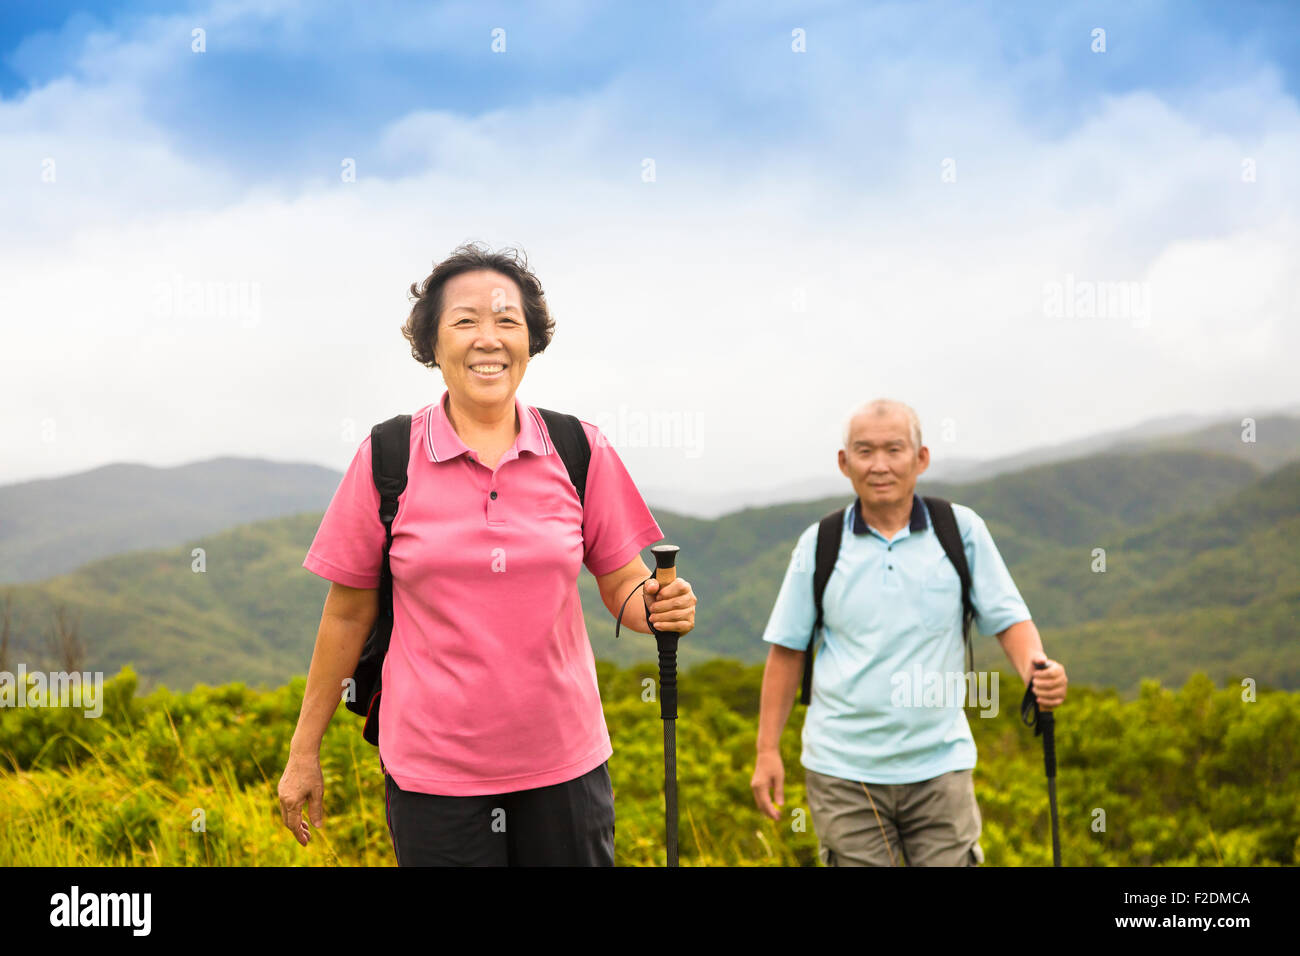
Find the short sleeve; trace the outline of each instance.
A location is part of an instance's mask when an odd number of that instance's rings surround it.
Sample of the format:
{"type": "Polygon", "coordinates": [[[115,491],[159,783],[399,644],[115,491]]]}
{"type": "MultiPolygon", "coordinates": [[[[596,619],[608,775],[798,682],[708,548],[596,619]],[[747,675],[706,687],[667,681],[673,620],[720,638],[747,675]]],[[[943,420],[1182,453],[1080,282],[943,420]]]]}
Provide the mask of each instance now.
{"type": "Polygon", "coordinates": [[[792,552],[791,559],[763,636],[764,641],[797,650],[807,650],[811,632],[815,621],[815,610],[812,593],[812,581],[815,563],[815,549],[818,524],[813,524],[802,533],[792,552]]]}
{"type": "Polygon", "coordinates": [[[371,462],[371,439],[368,434],[359,447],[333,496],[302,566],[325,579],[353,588],[375,588],[379,586],[385,534],[378,512],[380,499],[372,477],[371,462]]]}
{"type": "Polygon", "coordinates": [[[590,572],[597,577],[623,567],[646,546],[662,539],[663,534],[614,448],[597,426],[582,421],[591,449],[584,499],[583,527],[584,563],[590,572]]]}
{"type": "Polygon", "coordinates": [[[962,538],[971,574],[971,600],[975,610],[975,622],[981,634],[988,636],[999,633],[1014,624],[1031,619],[1030,613],[1001,556],[983,519],[971,509],[954,504],[954,513],[960,523],[968,526],[962,538]]]}

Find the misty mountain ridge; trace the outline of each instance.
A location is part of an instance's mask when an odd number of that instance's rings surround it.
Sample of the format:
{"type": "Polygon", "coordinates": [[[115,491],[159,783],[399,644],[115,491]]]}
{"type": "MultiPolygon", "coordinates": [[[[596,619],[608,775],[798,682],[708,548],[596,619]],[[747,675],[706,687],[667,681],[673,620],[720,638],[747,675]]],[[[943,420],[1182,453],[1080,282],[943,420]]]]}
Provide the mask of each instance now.
{"type": "MultiPolygon", "coordinates": [[[[1072,680],[1131,691],[1142,676],[1178,685],[1197,668],[1219,681],[1249,675],[1263,685],[1300,688],[1300,573],[1300,462],[1262,475],[1250,463],[1217,452],[1162,451],[1092,456],[963,485],[923,484],[921,494],[939,493],[975,508],[986,521],[1052,653],[1070,662],[1072,680]],[[1096,573],[1096,549],[1106,552],[1105,573],[1096,573]]],[[[130,663],[146,688],[164,682],[175,688],[238,681],[276,686],[307,669],[328,584],[300,566],[322,516],[319,510],[244,525],[194,537],[175,547],[107,557],[50,580],[2,589],[12,600],[12,660],[50,660],[61,621],[75,621],[87,664],[110,673],[130,663]],[[203,547],[207,568],[195,574],[191,552],[203,547]]],[[[720,657],[756,664],[767,655],[761,636],[798,534],[831,509],[845,507],[851,495],[746,510],[710,520],[659,510],[655,513],[668,541],[681,546],[680,570],[701,597],[696,629],[679,647],[683,667],[720,657]]],[[[615,642],[612,621],[588,572],[581,573],[578,589],[596,657],[626,666],[654,659],[653,640],[631,631],[615,642]]],[[[979,635],[975,640],[976,667],[1001,664],[997,642],[979,635]]]]}
{"type": "MultiPolygon", "coordinates": [[[[67,572],[97,559],[147,548],[163,548],[242,524],[326,508],[343,474],[320,465],[231,456],[223,456],[168,468],[132,463],[111,464],[73,474],[0,486],[0,583],[33,582],[67,572]]],[[[1300,416],[1263,416],[1258,419],[1258,440],[1251,445],[1240,441],[1240,419],[1217,416],[1180,415],[1154,420],[1126,429],[985,462],[939,461],[921,479],[927,487],[973,482],[1104,451],[1203,450],[1229,455],[1265,471],[1300,456],[1300,416]],[[1190,423],[1192,431],[1177,431],[1190,423]]],[[[708,494],[685,488],[670,491],[642,488],[643,495],[654,510],[696,517],[719,517],[749,508],[853,496],[848,480],[840,475],[733,494],[708,494]]]]}

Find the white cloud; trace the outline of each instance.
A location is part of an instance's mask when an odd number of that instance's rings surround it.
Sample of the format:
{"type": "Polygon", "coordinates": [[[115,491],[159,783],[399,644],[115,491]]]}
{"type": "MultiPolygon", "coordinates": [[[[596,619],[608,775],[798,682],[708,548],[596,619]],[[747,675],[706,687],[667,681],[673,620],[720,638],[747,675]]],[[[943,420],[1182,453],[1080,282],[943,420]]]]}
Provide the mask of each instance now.
{"type": "Polygon", "coordinates": [[[1293,377],[1280,358],[1296,351],[1297,187],[1283,175],[1300,161],[1300,116],[1271,69],[1172,103],[1145,92],[1103,99],[1086,122],[1060,136],[1037,129],[1012,106],[1009,82],[961,66],[910,75],[897,62],[840,69],[816,60],[804,89],[813,113],[803,139],[783,140],[779,129],[755,149],[658,109],[681,95],[668,71],[652,95],[634,70],[589,93],[465,116],[446,111],[416,111],[387,124],[350,185],[324,173],[289,192],[182,153],[142,108],[141,78],[154,75],[158,37],[175,33],[176,18],[147,22],[144,39],[100,40],[92,59],[111,82],[59,80],[0,107],[0,178],[9,215],[0,230],[0,300],[7,348],[0,425],[8,439],[0,482],[125,460],[176,463],[228,453],[344,465],[371,422],[436,400],[441,378],[412,361],[397,330],[407,311],[406,287],[465,238],[525,247],[546,289],[559,326],[552,349],[528,368],[523,398],[606,422],[625,412],[684,411],[703,423],[699,449],[619,449],[643,484],[724,491],[830,475],[843,411],[866,398],[888,394],[917,406],[928,434],[951,417],[962,440],[939,453],[979,458],[1177,412],[1294,402],[1293,377]],[[1148,282],[1154,307],[1149,326],[1044,316],[1044,285],[1069,276],[1079,280],[1148,282]],[[1234,105],[1245,101],[1263,134],[1225,133],[1234,105]],[[189,302],[192,283],[211,295],[230,285],[245,308],[189,302]],[[865,104],[853,87],[910,93],[865,104]],[[1240,182],[1240,157],[1257,158],[1259,181],[1240,182]],[[42,157],[56,157],[58,182],[40,183],[42,157]],[[640,182],[643,157],[656,159],[657,183],[640,182]],[[957,182],[941,182],[941,161],[956,158],[957,182]],[[371,165],[420,171],[382,178],[371,165]],[[879,105],[882,126],[865,123],[879,105]]]}

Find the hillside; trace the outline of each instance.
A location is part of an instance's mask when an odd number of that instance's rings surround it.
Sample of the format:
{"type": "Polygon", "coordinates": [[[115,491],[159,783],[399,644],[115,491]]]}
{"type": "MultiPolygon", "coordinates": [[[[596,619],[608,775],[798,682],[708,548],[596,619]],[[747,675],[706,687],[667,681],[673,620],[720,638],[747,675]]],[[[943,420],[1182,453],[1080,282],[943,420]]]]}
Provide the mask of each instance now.
{"type": "MultiPolygon", "coordinates": [[[[988,459],[952,457],[942,443],[927,437],[933,455],[929,478],[936,484],[965,486],[999,477],[1006,477],[1045,465],[1057,464],[1104,455],[1177,450],[1210,452],[1227,455],[1247,463],[1259,471],[1267,471],[1300,457],[1300,409],[1292,407],[1262,414],[1256,411],[1249,414],[1256,420],[1256,442],[1243,442],[1241,422],[1247,415],[1182,415],[1148,421],[1125,429],[1109,431],[1066,442],[988,459]]],[[[675,491],[657,488],[643,489],[647,500],[656,505],[664,504],[694,516],[718,517],[742,507],[754,508],[786,503],[809,502],[839,495],[844,481],[831,464],[823,475],[766,487],[730,490],[723,494],[702,487],[675,491]]]]}
{"type": "MultiPolygon", "coordinates": [[[[1281,687],[1300,687],[1300,650],[1294,641],[1297,604],[1298,465],[1256,479],[1251,466],[1224,456],[1177,451],[1093,457],[966,486],[921,488],[972,506],[986,518],[1053,654],[1069,661],[1073,678],[1132,691],[1141,676],[1176,682],[1199,665],[1218,681],[1242,672],[1281,687]],[[1101,575],[1091,571],[1093,547],[1106,548],[1108,569],[1101,575]]],[[[234,680],[272,686],[306,670],[328,584],[299,567],[321,517],[310,512],[195,538],[181,547],[108,558],[42,583],[12,588],[14,652],[29,660],[48,656],[45,637],[58,605],[80,614],[80,635],[96,668],[111,672],[131,663],[147,688],[160,680],[175,688],[234,680]],[[191,546],[206,549],[207,572],[191,571],[191,546]]],[[[681,568],[702,599],[696,629],[680,646],[684,666],[718,656],[756,663],[767,655],[760,638],[796,537],[823,513],[848,502],[848,498],[748,510],[710,521],[657,511],[668,540],[682,547],[681,568]]],[[[586,573],[579,583],[597,656],[624,666],[653,657],[652,639],[630,631],[615,643],[611,619],[586,573]]],[[[999,666],[1002,655],[990,638],[976,641],[977,665],[999,666]]]]}
{"type": "Polygon", "coordinates": [[[341,477],[338,472],[319,466],[227,457],[167,469],[135,464],[115,464],[72,475],[0,486],[0,583],[36,581],[63,573],[100,558],[142,549],[174,546],[189,539],[245,523],[318,509],[327,505],[341,477]]]}
{"type": "Polygon", "coordinates": [[[1213,509],[1164,518],[1097,545],[1106,549],[1106,573],[1093,572],[1091,547],[1044,549],[1031,561],[1011,568],[1054,654],[1071,661],[1074,671],[1092,681],[1118,687],[1134,687],[1136,662],[1141,674],[1156,673],[1175,683],[1201,668],[1221,679],[1245,676],[1280,687],[1300,687],[1300,656],[1296,641],[1300,610],[1300,463],[1278,469],[1213,509]]]}
{"type": "MultiPolygon", "coordinates": [[[[178,547],[195,538],[253,522],[326,508],[342,474],[337,470],[313,465],[224,456],[168,469],[136,464],[114,464],[71,475],[0,486],[0,584],[35,582],[71,571],[98,559],[145,549],[178,547]]],[[[1261,473],[1300,458],[1300,420],[1291,409],[1258,417],[1256,443],[1242,443],[1240,417],[1179,416],[988,461],[956,460],[939,453],[926,482],[937,493],[960,493],[971,497],[972,506],[1000,517],[1005,500],[1023,492],[1045,496],[1032,521],[1059,522],[1057,540],[1073,526],[1099,530],[1108,505],[1096,501],[1111,480],[1128,481],[1128,474],[1105,475],[1104,456],[1152,452],[1213,452],[1250,467],[1235,473],[1227,469],[1203,488],[1200,499],[1174,502],[1173,511],[1207,502],[1241,476],[1261,473]],[[1068,488],[1044,487],[1039,480],[1057,473],[1037,469],[1062,466],[1061,476],[1074,483],[1068,488]],[[1082,508],[1075,502],[1079,491],[1092,506],[1082,508]]],[[[830,508],[850,495],[847,482],[832,471],[831,475],[768,489],[718,494],[706,488],[642,489],[656,514],[733,516],[738,502],[751,504],[740,513],[778,514],[783,507],[830,508]]],[[[1039,537],[1007,523],[993,527],[1012,554],[1039,537]]],[[[1114,496],[1137,499],[1122,517],[1124,522],[1145,521],[1140,480],[1114,496]]],[[[1152,474],[1147,477],[1163,488],[1163,476],[1152,474]]]]}
{"type": "MultiPolygon", "coordinates": [[[[942,496],[974,508],[987,522],[1002,554],[1019,582],[1040,556],[1065,546],[1089,549],[1152,519],[1203,508],[1250,484],[1257,475],[1249,465],[1224,456],[1190,452],[1100,456],[1030,469],[1020,474],[959,486],[921,483],[917,492],[942,496]]],[[[671,541],[681,545],[684,571],[700,594],[718,595],[716,600],[697,614],[697,631],[716,653],[751,662],[767,654],[760,638],[798,535],[824,514],[853,500],[851,490],[841,498],[742,511],[713,521],[662,517],[660,523],[671,541]]],[[[1032,613],[1038,614],[1034,590],[1021,587],[1032,613]]]]}
{"type": "Polygon", "coordinates": [[[1121,443],[1119,449],[1149,451],[1174,449],[1208,451],[1226,454],[1251,463],[1263,470],[1271,470],[1300,457],[1300,418],[1280,415],[1269,415],[1256,418],[1255,441],[1242,442],[1241,418],[1189,431],[1142,440],[1134,440],[1121,443]]]}

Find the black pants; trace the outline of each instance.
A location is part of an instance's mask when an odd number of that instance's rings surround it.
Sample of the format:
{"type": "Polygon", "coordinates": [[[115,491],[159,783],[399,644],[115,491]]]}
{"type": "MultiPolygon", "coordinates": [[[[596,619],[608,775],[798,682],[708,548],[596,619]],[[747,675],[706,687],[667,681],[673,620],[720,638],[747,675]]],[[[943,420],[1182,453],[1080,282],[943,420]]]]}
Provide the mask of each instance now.
{"type": "Polygon", "coordinates": [[[607,762],[574,780],[539,788],[496,795],[470,796],[443,796],[403,790],[385,773],[387,821],[399,866],[614,866],[614,808],[612,787],[607,762]]]}

